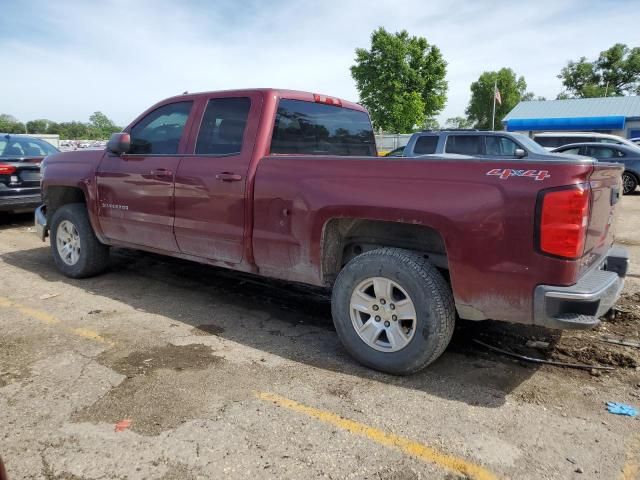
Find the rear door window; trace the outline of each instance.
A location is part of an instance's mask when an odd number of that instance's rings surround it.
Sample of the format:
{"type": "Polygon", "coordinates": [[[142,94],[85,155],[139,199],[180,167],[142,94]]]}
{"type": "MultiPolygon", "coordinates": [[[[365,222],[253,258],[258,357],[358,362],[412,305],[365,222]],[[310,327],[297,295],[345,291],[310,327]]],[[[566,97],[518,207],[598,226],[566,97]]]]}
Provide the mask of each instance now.
{"type": "Polygon", "coordinates": [[[133,126],[130,133],[131,139],[131,145],[130,154],[140,154],[173,155],[177,154],[179,145],[192,105],[191,100],[164,105],[149,113],[133,126]]]}
{"type": "Polygon", "coordinates": [[[484,155],[482,137],[478,135],[449,135],[446,144],[446,152],[467,155],[484,155]]]}
{"type": "Polygon", "coordinates": [[[281,99],[277,110],[272,138],[271,149],[272,154],[332,155],[345,156],[372,156],[376,155],[374,135],[368,114],[365,112],[337,106],[298,100],[281,99]]]}
{"type": "Polygon", "coordinates": [[[251,104],[249,97],[238,97],[236,98],[221,98],[209,100],[203,118],[198,135],[195,153],[202,155],[232,155],[241,153],[243,137],[251,104]]]}
{"type": "Polygon", "coordinates": [[[414,152],[416,155],[435,154],[437,145],[439,137],[435,135],[425,135],[419,137],[415,143],[414,152]]]}

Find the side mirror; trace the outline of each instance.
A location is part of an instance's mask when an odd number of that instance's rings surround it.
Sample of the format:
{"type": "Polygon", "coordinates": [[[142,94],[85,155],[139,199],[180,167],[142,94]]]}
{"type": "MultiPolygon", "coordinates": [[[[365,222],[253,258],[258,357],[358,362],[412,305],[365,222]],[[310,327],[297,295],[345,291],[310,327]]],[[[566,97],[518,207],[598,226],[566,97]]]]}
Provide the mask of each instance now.
{"type": "Polygon", "coordinates": [[[516,148],[514,151],[514,156],[517,158],[523,158],[526,156],[526,152],[524,149],[520,148],[516,148]]]}
{"type": "Polygon", "coordinates": [[[121,155],[129,152],[131,144],[131,139],[129,133],[113,133],[108,141],[106,149],[110,152],[117,155],[121,155]]]}

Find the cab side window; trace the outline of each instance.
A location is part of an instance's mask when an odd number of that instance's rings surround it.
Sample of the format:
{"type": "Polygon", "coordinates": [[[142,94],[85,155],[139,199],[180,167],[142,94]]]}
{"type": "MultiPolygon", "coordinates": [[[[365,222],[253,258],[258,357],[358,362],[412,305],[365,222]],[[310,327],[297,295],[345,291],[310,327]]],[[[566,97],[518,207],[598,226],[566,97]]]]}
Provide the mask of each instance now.
{"type": "Polygon", "coordinates": [[[186,101],[165,105],[149,113],[131,129],[131,145],[130,154],[173,155],[177,154],[179,145],[192,105],[192,101],[186,101]]]}
{"type": "Polygon", "coordinates": [[[243,137],[249,113],[251,102],[248,97],[240,97],[236,98],[221,98],[209,100],[203,118],[197,140],[195,153],[202,155],[229,155],[238,154],[242,151],[243,137]]]}

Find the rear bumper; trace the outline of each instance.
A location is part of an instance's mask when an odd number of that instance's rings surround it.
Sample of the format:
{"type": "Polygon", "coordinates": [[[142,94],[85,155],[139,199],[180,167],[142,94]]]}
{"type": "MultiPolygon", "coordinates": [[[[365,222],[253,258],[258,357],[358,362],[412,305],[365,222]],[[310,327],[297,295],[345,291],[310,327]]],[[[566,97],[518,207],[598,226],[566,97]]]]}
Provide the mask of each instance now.
{"type": "Polygon", "coordinates": [[[613,246],[599,265],[588,272],[574,285],[567,287],[540,285],[535,289],[534,298],[534,324],[557,329],[582,329],[595,327],[600,322],[599,318],[603,315],[617,302],[624,285],[624,281],[628,268],[629,259],[627,250],[620,246],[613,246]]]}
{"type": "Polygon", "coordinates": [[[35,194],[12,196],[0,196],[0,211],[8,211],[23,210],[34,209],[43,202],[42,201],[40,193],[35,194]]]}
{"type": "Polygon", "coordinates": [[[46,206],[42,205],[35,209],[34,220],[34,224],[36,233],[39,238],[44,241],[48,234],[48,227],[46,213],[46,206]]]}

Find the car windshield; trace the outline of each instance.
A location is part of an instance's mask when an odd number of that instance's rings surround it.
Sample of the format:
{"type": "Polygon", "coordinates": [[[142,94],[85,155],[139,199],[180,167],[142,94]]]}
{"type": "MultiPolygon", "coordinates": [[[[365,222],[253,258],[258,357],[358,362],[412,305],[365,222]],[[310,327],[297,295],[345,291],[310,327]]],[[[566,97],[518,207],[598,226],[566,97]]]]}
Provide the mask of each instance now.
{"type": "Polygon", "coordinates": [[[45,156],[59,152],[54,146],[47,142],[33,137],[23,136],[5,135],[4,137],[0,137],[0,157],[13,157],[18,158],[34,156],[35,157],[45,156]]]}
{"type": "Polygon", "coordinates": [[[543,147],[535,141],[523,134],[517,133],[513,133],[514,139],[515,139],[524,146],[526,150],[530,152],[542,155],[548,155],[549,152],[543,147]]]}

